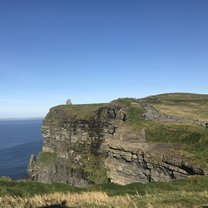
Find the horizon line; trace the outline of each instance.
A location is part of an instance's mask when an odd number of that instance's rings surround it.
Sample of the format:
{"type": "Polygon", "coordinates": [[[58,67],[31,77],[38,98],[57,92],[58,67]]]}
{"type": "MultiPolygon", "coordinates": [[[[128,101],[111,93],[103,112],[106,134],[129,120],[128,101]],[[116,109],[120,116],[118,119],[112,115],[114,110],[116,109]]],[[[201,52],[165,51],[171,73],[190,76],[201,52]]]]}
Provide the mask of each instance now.
{"type": "Polygon", "coordinates": [[[0,118],[0,122],[2,120],[41,120],[39,119],[43,120],[45,118],[43,117],[15,117],[17,118],[12,117],[10,118],[0,118]]]}

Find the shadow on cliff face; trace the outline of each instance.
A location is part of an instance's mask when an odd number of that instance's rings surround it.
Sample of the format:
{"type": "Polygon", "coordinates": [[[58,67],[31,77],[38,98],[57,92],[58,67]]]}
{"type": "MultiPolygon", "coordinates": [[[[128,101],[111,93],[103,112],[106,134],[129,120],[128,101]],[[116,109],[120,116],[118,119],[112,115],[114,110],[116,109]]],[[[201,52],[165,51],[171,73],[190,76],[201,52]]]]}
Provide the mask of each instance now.
{"type": "Polygon", "coordinates": [[[42,206],[37,208],[67,208],[66,203],[66,201],[61,202],[60,204],[48,205],[42,206]]]}

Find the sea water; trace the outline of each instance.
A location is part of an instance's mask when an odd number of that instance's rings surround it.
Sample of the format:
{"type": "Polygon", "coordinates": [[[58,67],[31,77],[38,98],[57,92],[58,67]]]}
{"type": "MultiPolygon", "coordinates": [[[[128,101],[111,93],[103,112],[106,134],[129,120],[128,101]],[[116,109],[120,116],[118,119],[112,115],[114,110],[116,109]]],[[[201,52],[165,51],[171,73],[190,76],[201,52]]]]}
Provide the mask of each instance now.
{"type": "Polygon", "coordinates": [[[41,151],[42,143],[41,129],[42,121],[41,119],[33,119],[29,120],[0,120],[0,176],[6,176],[10,177],[14,179],[19,179],[27,175],[27,167],[31,154],[37,155],[41,151]]]}

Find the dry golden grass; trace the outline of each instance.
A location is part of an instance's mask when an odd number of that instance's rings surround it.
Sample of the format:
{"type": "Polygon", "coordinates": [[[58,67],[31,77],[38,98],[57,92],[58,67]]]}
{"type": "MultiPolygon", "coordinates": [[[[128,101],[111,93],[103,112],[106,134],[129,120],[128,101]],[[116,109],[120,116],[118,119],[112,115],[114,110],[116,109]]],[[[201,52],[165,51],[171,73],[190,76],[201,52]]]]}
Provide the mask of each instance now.
{"type": "Polygon", "coordinates": [[[66,207],[73,208],[73,207],[82,208],[80,207],[87,208],[146,208],[173,208],[180,207],[178,208],[191,207],[196,208],[200,207],[204,204],[208,203],[208,195],[206,191],[202,192],[191,192],[180,191],[176,192],[166,192],[158,194],[153,194],[139,195],[139,194],[132,196],[128,195],[122,196],[109,196],[103,192],[91,192],[75,193],[71,194],[71,193],[66,194],[62,193],[57,193],[42,195],[38,195],[31,197],[23,197],[25,198],[10,196],[0,196],[0,207],[5,208],[34,208],[47,206],[51,206],[56,204],[60,204],[65,202],[66,207]]]}
{"type": "Polygon", "coordinates": [[[159,104],[154,104],[153,106],[161,113],[174,116],[185,118],[188,118],[196,120],[207,121],[208,117],[208,110],[206,106],[207,105],[201,105],[200,103],[192,102],[187,103],[189,104],[185,103],[183,106],[182,104],[178,105],[159,104]]]}
{"type": "Polygon", "coordinates": [[[199,94],[183,93],[169,93],[167,94],[162,94],[154,96],[152,96],[144,98],[144,101],[148,103],[153,105],[159,112],[170,115],[181,117],[189,118],[197,120],[206,121],[208,117],[208,108],[207,110],[208,102],[208,95],[199,94]]]}

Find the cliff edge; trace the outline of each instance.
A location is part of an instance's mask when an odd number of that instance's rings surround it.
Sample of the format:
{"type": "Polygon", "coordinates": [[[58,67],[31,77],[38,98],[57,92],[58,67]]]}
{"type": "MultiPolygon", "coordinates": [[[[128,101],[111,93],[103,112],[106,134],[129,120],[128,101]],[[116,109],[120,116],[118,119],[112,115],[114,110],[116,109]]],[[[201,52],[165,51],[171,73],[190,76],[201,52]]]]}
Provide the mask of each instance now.
{"type": "MultiPolygon", "coordinates": [[[[204,118],[191,118],[190,115],[182,117],[173,113],[175,111],[163,112],[161,106],[168,105],[176,107],[172,102],[176,101],[168,93],[168,96],[156,96],[143,99],[132,99],[128,98],[115,100],[107,104],[65,105],[58,106],[51,108],[43,123],[42,129],[43,137],[43,148],[37,159],[32,154],[28,167],[28,173],[31,180],[48,183],[53,182],[61,182],[76,186],[88,186],[92,184],[106,183],[111,182],[119,184],[128,184],[137,182],[144,183],[155,181],[169,181],[175,179],[187,177],[190,175],[202,175],[207,174],[207,155],[204,151],[208,140],[208,130],[206,127],[206,114],[204,118]]],[[[188,104],[190,100],[184,97],[184,93],[179,98],[188,104]]],[[[193,101],[202,103],[198,97],[193,101]]],[[[208,102],[207,96],[204,102],[208,102]]]]}

